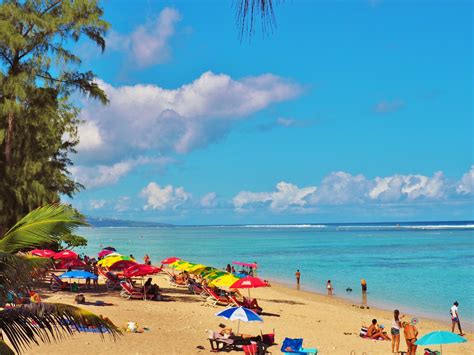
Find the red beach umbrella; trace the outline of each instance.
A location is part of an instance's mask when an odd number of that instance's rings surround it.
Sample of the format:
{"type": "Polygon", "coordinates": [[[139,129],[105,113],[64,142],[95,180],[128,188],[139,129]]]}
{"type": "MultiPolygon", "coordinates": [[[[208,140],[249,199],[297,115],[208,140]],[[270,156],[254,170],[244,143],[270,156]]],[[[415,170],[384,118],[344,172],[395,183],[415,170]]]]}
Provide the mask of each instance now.
{"type": "Polygon", "coordinates": [[[104,249],[98,253],[98,257],[101,258],[114,252],[114,251],[108,249],[104,249]]]}
{"type": "Polygon", "coordinates": [[[123,270],[131,267],[137,265],[137,263],[133,261],[129,260],[120,260],[111,265],[109,267],[110,270],[123,270]]]}
{"type": "Polygon", "coordinates": [[[268,287],[268,283],[258,277],[248,276],[237,281],[230,286],[231,289],[245,288],[249,288],[268,287]]]}
{"type": "Polygon", "coordinates": [[[36,250],[32,250],[31,253],[32,255],[45,258],[49,258],[55,256],[56,252],[53,251],[48,249],[34,249],[36,250]]]}
{"type": "Polygon", "coordinates": [[[179,260],[181,260],[180,258],[174,257],[169,257],[161,261],[162,264],[171,264],[179,260]]]}
{"type": "Polygon", "coordinates": [[[60,252],[59,252],[54,255],[54,259],[78,259],[78,255],[75,253],[69,250],[64,250],[60,252]]]}
{"type": "Polygon", "coordinates": [[[87,264],[83,261],[79,259],[64,259],[63,261],[62,259],[56,267],[58,269],[64,269],[73,268],[71,269],[84,268],[86,265],[87,264]]]}
{"type": "Polygon", "coordinates": [[[161,268],[154,266],[142,264],[136,264],[124,270],[124,276],[127,277],[137,277],[149,275],[159,273],[161,270],[161,268]]]}

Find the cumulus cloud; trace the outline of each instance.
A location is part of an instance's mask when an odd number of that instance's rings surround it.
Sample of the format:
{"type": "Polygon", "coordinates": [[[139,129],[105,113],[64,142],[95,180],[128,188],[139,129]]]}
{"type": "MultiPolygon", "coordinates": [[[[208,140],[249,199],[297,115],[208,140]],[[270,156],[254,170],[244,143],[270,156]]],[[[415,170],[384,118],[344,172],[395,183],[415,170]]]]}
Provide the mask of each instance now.
{"type": "Polygon", "coordinates": [[[142,197],[146,198],[147,202],[143,209],[148,210],[156,210],[175,209],[187,201],[191,198],[191,194],[185,191],[183,187],[178,187],[176,188],[171,185],[169,185],[162,187],[154,182],[150,182],[141,192],[142,197]]]}
{"type": "Polygon", "coordinates": [[[374,111],[377,113],[381,114],[390,113],[402,110],[405,106],[404,102],[400,100],[397,100],[393,101],[382,101],[377,103],[374,107],[374,111]]]}
{"type": "Polygon", "coordinates": [[[79,145],[78,143],[77,149],[84,152],[97,150],[101,148],[103,143],[102,141],[101,134],[97,125],[94,121],[84,121],[79,125],[78,130],[78,134],[80,138],[79,145]]]}
{"type": "Polygon", "coordinates": [[[465,173],[457,184],[456,189],[457,193],[461,194],[462,195],[468,195],[473,194],[474,190],[474,165],[472,165],[470,170],[466,173],[465,173]]]}
{"type": "Polygon", "coordinates": [[[230,130],[235,122],[267,107],[272,104],[296,97],[302,91],[300,86],[275,75],[268,74],[236,80],[225,74],[217,74],[206,72],[192,82],[175,89],[165,89],[155,85],[139,85],[115,87],[99,80],[100,86],[104,89],[110,100],[110,105],[102,106],[88,100],[80,117],[92,123],[87,127],[99,136],[94,140],[102,144],[88,145],[88,151],[79,151],[79,159],[110,161],[131,153],[141,154],[149,150],[157,150],[161,152],[169,152],[186,153],[222,139],[230,130]]]}
{"type": "Polygon", "coordinates": [[[114,210],[118,212],[124,212],[128,210],[129,210],[130,206],[131,198],[128,196],[120,196],[116,201],[114,206],[114,210]]]}
{"type": "Polygon", "coordinates": [[[200,205],[205,208],[212,208],[217,206],[217,194],[214,192],[210,192],[202,197],[200,201],[200,205]]]}
{"type": "Polygon", "coordinates": [[[91,200],[89,204],[90,209],[96,210],[94,209],[99,209],[103,208],[106,204],[107,201],[103,199],[100,199],[96,200],[91,200]]]}
{"type": "Polygon", "coordinates": [[[122,161],[111,165],[80,166],[74,166],[69,169],[75,181],[77,181],[82,184],[87,188],[96,188],[115,184],[124,176],[130,172],[134,168],[141,165],[152,164],[161,168],[174,160],[166,157],[153,158],[145,157],[138,157],[140,158],[122,161]]]}
{"type": "Polygon", "coordinates": [[[257,192],[241,191],[234,197],[233,202],[236,209],[242,209],[249,205],[265,203],[269,203],[270,208],[275,211],[283,211],[293,207],[301,208],[308,203],[308,198],[316,191],[316,187],[312,186],[301,188],[293,184],[282,181],[276,185],[276,191],[270,192],[257,192]]]}
{"type": "Polygon", "coordinates": [[[303,211],[320,206],[343,205],[369,205],[373,204],[389,206],[395,204],[409,205],[411,203],[429,203],[446,201],[474,193],[474,165],[458,182],[446,178],[442,172],[435,172],[431,177],[419,174],[395,175],[370,179],[360,174],[356,175],[341,171],[331,173],[324,178],[318,186],[310,186],[301,189],[291,183],[281,182],[277,185],[277,191],[271,192],[257,192],[241,191],[232,199],[235,210],[243,210],[247,207],[258,206],[267,206],[274,211],[283,211],[291,208],[295,211],[303,211]]]}
{"type": "Polygon", "coordinates": [[[423,175],[397,175],[381,178],[379,177],[375,178],[375,183],[369,194],[370,198],[374,200],[378,200],[387,202],[392,201],[397,201],[404,198],[408,200],[413,200],[421,198],[434,199],[438,199],[442,198],[447,190],[448,186],[442,172],[436,172],[431,178],[423,175]]]}
{"type": "Polygon", "coordinates": [[[155,64],[159,64],[165,62],[169,59],[171,51],[168,44],[170,40],[175,33],[175,26],[182,18],[180,13],[175,9],[167,7],[160,12],[157,18],[143,25],[137,27],[131,34],[127,35],[120,34],[116,32],[111,32],[107,39],[107,45],[109,49],[121,51],[127,53],[132,61],[134,63],[141,67],[147,67],[155,64]]]}

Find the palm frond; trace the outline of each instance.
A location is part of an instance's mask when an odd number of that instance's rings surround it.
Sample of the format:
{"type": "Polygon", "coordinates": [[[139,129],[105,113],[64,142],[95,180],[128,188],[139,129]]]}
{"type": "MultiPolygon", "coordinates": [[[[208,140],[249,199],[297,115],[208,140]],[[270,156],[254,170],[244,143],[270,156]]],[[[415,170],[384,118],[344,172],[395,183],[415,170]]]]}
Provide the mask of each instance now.
{"type": "Polygon", "coordinates": [[[28,289],[32,282],[32,273],[36,267],[43,267],[45,262],[49,262],[47,259],[38,263],[36,259],[27,259],[21,256],[5,253],[0,251],[0,305],[8,298],[8,294],[12,291],[20,289],[28,289]]]}
{"type": "Polygon", "coordinates": [[[37,304],[29,304],[13,308],[0,311],[0,329],[10,342],[15,350],[19,353],[29,347],[33,343],[58,341],[72,335],[74,331],[80,332],[89,327],[95,327],[103,338],[105,333],[109,334],[115,341],[116,336],[121,334],[120,330],[109,320],[100,317],[86,310],[69,305],[52,303],[41,303],[37,304]]]}
{"type": "Polygon", "coordinates": [[[0,250],[6,252],[14,253],[24,249],[39,247],[52,242],[57,241],[58,237],[66,233],[70,233],[73,229],[81,225],[87,225],[80,218],[75,210],[69,206],[61,204],[55,204],[44,206],[32,211],[15,224],[0,240],[0,250]]]}
{"type": "Polygon", "coordinates": [[[276,0],[235,0],[236,16],[236,21],[240,31],[239,36],[241,41],[246,34],[248,34],[250,39],[255,32],[257,17],[260,17],[261,26],[263,34],[273,31],[273,28],[276,27],[276,21],[274,13],[274,3],[280,1],[276,0]]]}

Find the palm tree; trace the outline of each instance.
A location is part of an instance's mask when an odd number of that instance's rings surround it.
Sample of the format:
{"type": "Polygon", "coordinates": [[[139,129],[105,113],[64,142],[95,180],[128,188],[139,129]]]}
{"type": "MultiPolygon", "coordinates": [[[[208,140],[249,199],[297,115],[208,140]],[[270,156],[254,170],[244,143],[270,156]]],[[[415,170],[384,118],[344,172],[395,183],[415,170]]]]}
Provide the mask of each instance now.
{"type": "Polygon", "coordinates": [[[245,35],[248,34],[250,39],[255,33],[255,23],[258,17],[260,17],[262,32],[264,34],[272,32],[276,25],[276,19],[274,13],[274,3],[278,3],[283,0],[239,0],[235,2],[236,14],[236,21],[240,31],[240,39],[242,40],[245,35]]]}
{"type": "MultiPolygon", "coordinates": [[[[29,213],[17,223],[0,238],[0,304],[4,303],[10,291],[20,289],[29,289],[32,282],[32,272],[49,260],[33,257],[27,257],[17,252],[31,249],[55,242],[63,233],[69,233],[78,226],[85,225],[75,210],[68,206],[60,204],[56,204],[39,208],[29,213]]],[[[114,338],[121,333],[116,326],[111,322],[85,310],[70,305],[51,303],[41,303],[24,305],[0,311],[0,336],[2,332],[8,339],[15,351],[19,353],[33,343],[57,341],[73,334],[75,330],[80,331],[82,326],[94,326],[98,328],[102,336],[106,332],[114,338]]],[[[0,337],[0,354],[14,354],[13,350],[0,337]]]]}

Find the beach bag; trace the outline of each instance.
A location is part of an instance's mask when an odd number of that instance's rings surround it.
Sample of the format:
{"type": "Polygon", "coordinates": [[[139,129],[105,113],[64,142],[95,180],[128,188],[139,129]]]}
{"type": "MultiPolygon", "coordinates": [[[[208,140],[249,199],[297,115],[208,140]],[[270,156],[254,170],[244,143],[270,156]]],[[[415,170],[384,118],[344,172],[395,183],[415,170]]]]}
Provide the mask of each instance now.
{"type": "Polygon", "coordinates": [[[75,302],[79,304],[81,304],[85,303],[85,296],[83,294],[79,294],[75,296],[75,302]]]}
{"type": "Polygon", "coordinates": [[[363,326],[362,328],[361,326],[360,335],[359,333],[360,337],[367,337],[368,328],[363,326]]]}
{"type": "Polygon", "coordinates": [[[438,351],[433,351],[428,348],[425,348],[424,351],[424,355],[439,355],[442,354],[438,351]]]}

